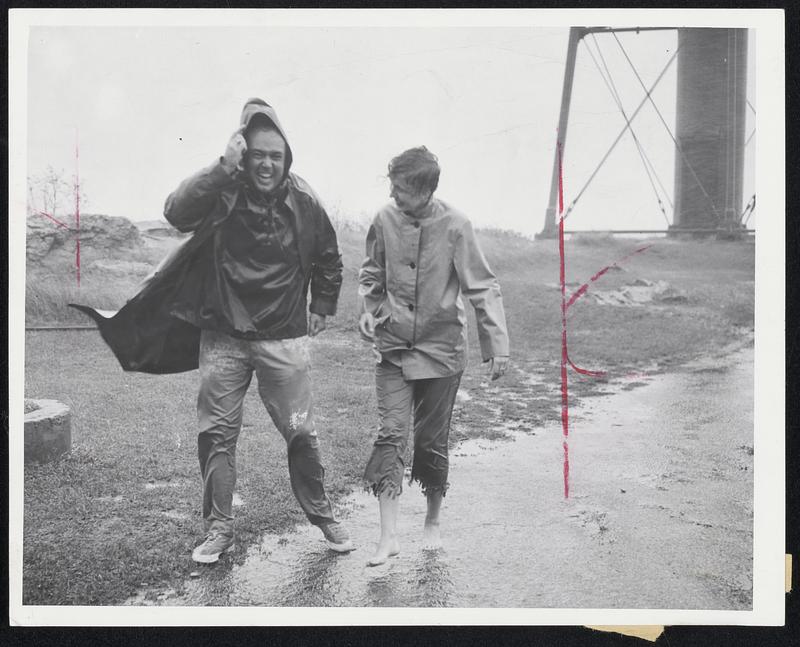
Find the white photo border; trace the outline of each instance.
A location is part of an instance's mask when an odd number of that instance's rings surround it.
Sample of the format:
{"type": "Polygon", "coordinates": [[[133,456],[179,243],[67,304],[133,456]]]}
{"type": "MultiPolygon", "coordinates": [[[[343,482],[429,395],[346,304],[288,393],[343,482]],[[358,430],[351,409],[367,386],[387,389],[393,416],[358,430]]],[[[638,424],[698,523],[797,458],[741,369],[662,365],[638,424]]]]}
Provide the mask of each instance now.
{"type": "Polygon", "coordinates": [[[303,625],[337,626],[390,625],[780,625],[784,624],[785,450],[784,424],[785,234],[785,143],[784,12],[778,9],[623,9],[499,9],[410,9],[406,10],[332,9],[256,9],[244,10],[200,9],[10,9],[9,14],[9,309],[9,386],[10,440],[9,467],[10,625],[111,626],[150,625],[160,626],[303,625]],[[176,608],[81,606],[36,606],[22,605],[23,453],[25,243],[26,182],[27,154],[27,66],[29,29],[39,26],[259,26],[417,26],[481,27],[504,26],[567,27],[575,25],[722,27],[752,29],[756,40],[756,84],[757,122],[756,180],[760,212],[756,248],[755,304],[754,557],[752,610],[738,611],[691,609],[538,609],[316,608],[312,614],[305,608],[176,608]]]}

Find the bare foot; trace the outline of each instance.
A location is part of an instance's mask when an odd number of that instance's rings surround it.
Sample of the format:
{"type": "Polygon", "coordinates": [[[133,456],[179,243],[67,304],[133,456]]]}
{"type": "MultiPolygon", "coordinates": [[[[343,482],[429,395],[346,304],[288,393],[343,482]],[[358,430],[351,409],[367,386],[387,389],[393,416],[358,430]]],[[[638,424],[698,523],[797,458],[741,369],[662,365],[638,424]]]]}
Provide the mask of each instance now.
{"type": "Polygon", "coordinates": [[[380,542],[376,550],[376,552],[367,562],[367,566],[375,566],[383,564],[391,557],[396,556],[400,551],[399,542],[395,537],[389,540],[380,542]]]}
{"type": "Polygon", "coordinates": [[[432,550],[438,549],[442,547],[441,539],[440,535],[439,522],[426,520],[424,528],[422,545],[423,549],[432,550]]]}

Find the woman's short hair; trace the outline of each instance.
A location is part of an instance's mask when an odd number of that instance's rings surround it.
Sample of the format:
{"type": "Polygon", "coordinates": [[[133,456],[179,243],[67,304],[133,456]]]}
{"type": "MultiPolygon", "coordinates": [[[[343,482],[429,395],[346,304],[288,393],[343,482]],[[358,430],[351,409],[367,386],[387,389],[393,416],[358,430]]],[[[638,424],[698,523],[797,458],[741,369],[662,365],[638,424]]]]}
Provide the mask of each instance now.
{"type": "Polygon", "coordinates": [[[437,157],[424,146],[420,146],[405,151],[392,159],[388,166],[388,175],[390,179],[401,178],[418,193],[434,192],[438,186],[440,171],[437,157]]]}

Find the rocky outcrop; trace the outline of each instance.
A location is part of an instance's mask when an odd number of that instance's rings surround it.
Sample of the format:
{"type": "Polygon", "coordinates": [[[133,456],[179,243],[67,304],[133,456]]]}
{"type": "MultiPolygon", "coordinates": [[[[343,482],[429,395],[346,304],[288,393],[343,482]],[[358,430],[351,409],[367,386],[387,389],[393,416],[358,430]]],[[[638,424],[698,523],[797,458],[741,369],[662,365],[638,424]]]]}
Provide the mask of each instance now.
{"type": "MultiPolygon", "coordinates": [[[[143,250],[144,243],[139,229],[125,218],[94,214],[81,215],[80,228],[81,256],[87,263],[99,259],[127,259],[143,250]]],[[[34,214],[27,217],[27,236],[26,247],[28,263],[48,265],[73,258],[75,254],[75,240],[74,220],[70,218],[66,223],[70,228],[62,227],[44,216],[34,214]]]]}

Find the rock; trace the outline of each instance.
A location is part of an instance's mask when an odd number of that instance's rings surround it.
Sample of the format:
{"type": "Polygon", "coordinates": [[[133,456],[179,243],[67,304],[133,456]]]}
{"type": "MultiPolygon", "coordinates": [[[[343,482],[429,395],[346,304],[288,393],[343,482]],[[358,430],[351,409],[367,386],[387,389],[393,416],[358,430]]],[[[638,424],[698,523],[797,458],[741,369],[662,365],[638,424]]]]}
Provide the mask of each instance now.
{"type": "Polygon", "coordinates": [[[163,591],[156,597],[157,601],[164,601],[168,599],[176,596],[177,594],[175,590],[170,588],[163,591]]]}
{"type": "MultiPolygon", "coordinates": [[[[132,252],[140,252],[145,248],[139,229],[127,219],[97,214],[83,214],[80,221],[81,254],[84,259],[103,258],[129,259],[132,252]]],[[[75,255],[76,241],[75,221],[73,216],[58,218],[69,227],[62,227],[45,216],[34,214],[27,217],[26,253],[28,262],[35,264],[49,264],[73,259],[75,255]]]]}
{"type": "Polygon", "coordinates": [[[671,304],[688,302],[688,298],[665,281],[658,281],[654,282],[639,278],[628,284],[616,290],[607,291],[590,289],[588,294],[597,303],[604,305],[631,306],[642,306],[653,302],[671,304]]]}
{"type": "Polygon", "coordinates": [[[147,221],[137,221],[135,224],[143,235],[152,238],[187,238],[189,234],[180,232],[170,224],[164,220],[149,220],[147,221]]]}
{"type": "Polygon", "coordinates": [[[53,400],[32,400],[39,407],[26,413],[24,419],[24,457],[26,462],[46,462],[51,461],[69,451],[71,447],[71,419],[69,407],[63,403],[53,400]]]}
{"type": "Polygon", "coordinates": [[[686,295],[671,287],[667,287],[662,291],[657,294],[655,298],[658,302],[670,304],[679,303],[687,303],[689,300],[686,295]]]}

